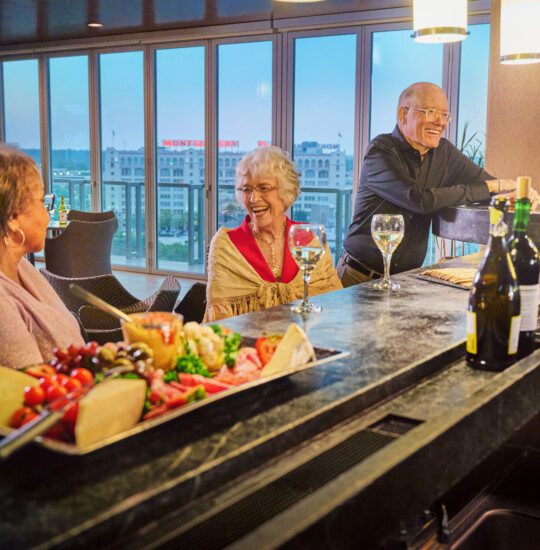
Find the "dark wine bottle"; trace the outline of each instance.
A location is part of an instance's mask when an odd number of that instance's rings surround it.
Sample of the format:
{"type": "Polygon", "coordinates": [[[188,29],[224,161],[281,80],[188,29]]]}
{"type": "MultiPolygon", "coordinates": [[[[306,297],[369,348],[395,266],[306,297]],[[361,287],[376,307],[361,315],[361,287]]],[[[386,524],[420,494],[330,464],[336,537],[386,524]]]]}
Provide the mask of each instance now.
{"type": "Polygon", "coordinates": [[[500,371],[511,365],[517,358],[517,354],[520,324],[520,295],[515,270],[509,254],[506,241],[507,227],[504,220],[509,200],[503,197],[493,197],[490,206],[490,234],[485,255],[474,279],[469,298],[467,317],[467,363],[472,367],[483,370],[500,371]]]}
{"type": "Polygon", "coordinates": [[[528,197],[531,179],[527,177],[521,177],[517,179],[518,186],[512,237],[507,244],[515,268],[520,291],[521,305],[521,323],[518,348],[518,358],[523,357],[533,352],[535,347],[535,334],[538,324],[539,284],[540,271],[538,250],[527,233],[530,215],[531,204],[528,197]]]}

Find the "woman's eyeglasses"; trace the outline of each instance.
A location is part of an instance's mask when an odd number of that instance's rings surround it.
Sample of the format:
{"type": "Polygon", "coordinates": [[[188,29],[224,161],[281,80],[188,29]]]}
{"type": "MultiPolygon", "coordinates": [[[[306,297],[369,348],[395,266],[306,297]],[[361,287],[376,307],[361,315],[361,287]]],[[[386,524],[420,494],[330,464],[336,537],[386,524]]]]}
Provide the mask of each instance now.
{"type": "Polygon", "coordinates": [[[266,195],[272,191],[278,189],[278,187],[269,185],[263,185],[265,184],[253,187],[242,186],[244,187],[237,187],[236,190],[244,195],[244,196],[249,197],[256,191],[260,195],[266,195]]]}

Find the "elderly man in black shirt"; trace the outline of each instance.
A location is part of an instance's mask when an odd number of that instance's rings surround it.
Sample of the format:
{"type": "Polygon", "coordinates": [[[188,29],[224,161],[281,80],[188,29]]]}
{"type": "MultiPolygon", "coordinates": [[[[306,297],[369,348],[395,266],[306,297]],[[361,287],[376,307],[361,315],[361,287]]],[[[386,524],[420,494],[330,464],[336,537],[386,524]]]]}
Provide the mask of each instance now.
{"type": "Polygon", "coordinates": [[[392,133],[379,135],[370,142],[364,158],[353,218],[344,245],[345,250],[337,266],[343,285],[348,286],[381,276],[383,269],[382,255],[371,237],[371,219],[374,214],[402,214],[405,222],[404,238],[392,256],[391,272],[396,273],[420,267],[425,259],[432,213],[447,206],[487,202],[491,193],[515,191],[515,183],[511,180],[497,180],[470,160],[451,143],[442,137],[451,117],[446,96],[441,88],[431,83],[420,82],[410,86],[400,94],[397,112],[397,125],[392,133]]]}

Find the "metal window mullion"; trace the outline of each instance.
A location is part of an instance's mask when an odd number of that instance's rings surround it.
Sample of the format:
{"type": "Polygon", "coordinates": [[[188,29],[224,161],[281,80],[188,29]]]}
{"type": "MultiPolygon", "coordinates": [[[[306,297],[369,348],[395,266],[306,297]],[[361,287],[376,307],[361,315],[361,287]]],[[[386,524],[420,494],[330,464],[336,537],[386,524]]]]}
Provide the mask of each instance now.
{"type": "Polygon", "coordinates": [[[283,80],[283,34],[274,34],[272,42],[272,49],[273,53],[272,58],[272,130],[271,143],[280,147],[286,149],[283,133],[283,122],[282,111],[284,95],[283,80]]]}
{"type": "Polygon", "coordinates": [[[5,107],[4,84],[4,63],[0,61],[0,142],[5,142],[6,138],[5,119],[5,107]]]}
{"type": "Polygon", "coordinates": [[[91,189],[91,209],[94,211],[101,211],[102,207],[101,194],[101,146],[100,123],[100,79],[98,57],[97,52],[89,52],[88,57],[89,116],[90,150],[90,167],[91,189]]]}
{"type": "Polygon", "coordinates": [[[450,112],[454,114],[453,120],[449,123],[447,131],[447,138],[455,144],[457,140],[457,119],[456,115],[458,111],[459,93],[460,65],[461,42],[445,44],[443,50],[443,88],[447,94],[449,107],[450,112]]]}
{"type": "Polygon", "coordinates": [[[363,25],[357,33],[357,40],[356,79],[357,84],[355,112],[355,138],[354,149],[352,199],[354,203],[360,177],[361,163],[363,156],[369,142],[371,109],[371,64],[372,42],[372,33],[363,25]]]}
{"type": "Polygon", "coordinates": [[[38,73],[40,124],[41,157],[42,171],[42,177],[46,192],[51,192],[52,188],[52,175],[50,171],[51,162],[50,141],[50,102],[49,71],[48,58],[44,55],[38,55],[38,73]]]}
{"type": "Polygon", "coordinates": [[[283,146],[291,151],[291,158],[294,158],[294,76],[295,54],[295,38],[291,33],[286,32],[284,38],[284,48],[282,60],[283,66],[283,81],[282,85],[283,93],[282,113],[283,135],[283,146]]]}
{"type": "MultiPolygon", "coordinates": [[[[218,180],[217,175],[217,146],[218,124],[218,46],[215,41],[211,40],[206,42],[205,51],[205,173],[205,224],[206,230],[205,241],[207,246],[217,229],[218,180]]],[[[205,276],[207,271],[205,260],[205,276]]]]}
{"type": "Polygon", "coordinates": [[[156,109],[155,48],[146,46],[144,50],[145,92],[145,156],[146,160],[145,181],[145,196],[146,216],[144,221],[146,229],[146,267],[151,272],[155,272],[157,268],[156,212],[155,207],[157,190],[155,172],[155,159],[157,155],[156,134],[156,109]]]}

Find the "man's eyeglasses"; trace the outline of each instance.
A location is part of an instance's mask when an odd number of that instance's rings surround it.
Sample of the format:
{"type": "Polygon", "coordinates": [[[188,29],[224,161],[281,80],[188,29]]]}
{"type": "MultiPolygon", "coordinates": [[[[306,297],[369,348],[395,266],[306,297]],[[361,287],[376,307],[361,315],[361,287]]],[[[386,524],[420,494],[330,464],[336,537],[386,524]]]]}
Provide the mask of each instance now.
{"type": "Polygon", "coordinates": [[[272,191],[279,188],[275,186],[267,185],[263,184],[252,188],[247,186],[237,187],[236,190],[244,195],[244,196],[249,197],[256,191],[258,194],[263,196],[266,195],[272,191]]]}
{"type": "Polygon", "coordinates": [[[403,107],[407,109],[412,109],[416,111],[423,112],[427,121],[430,122],[436,122],[439,117],[443,119],[447,124],[452,120],[452,116],[450,112],[432,108],[423,109],[406,106],[403,107]]]}

